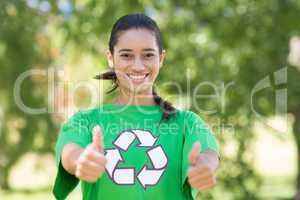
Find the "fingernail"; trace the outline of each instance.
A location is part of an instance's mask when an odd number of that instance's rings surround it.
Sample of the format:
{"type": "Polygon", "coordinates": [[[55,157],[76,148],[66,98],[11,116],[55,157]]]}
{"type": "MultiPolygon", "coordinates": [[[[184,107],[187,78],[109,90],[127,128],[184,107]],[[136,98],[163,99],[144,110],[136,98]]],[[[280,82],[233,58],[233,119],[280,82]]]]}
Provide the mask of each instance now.
{"type": "Polygon", "coordinates": [[[99,125],[96,125],[93,129],[94,132],[99,132],[101,129],[99,125]]]}

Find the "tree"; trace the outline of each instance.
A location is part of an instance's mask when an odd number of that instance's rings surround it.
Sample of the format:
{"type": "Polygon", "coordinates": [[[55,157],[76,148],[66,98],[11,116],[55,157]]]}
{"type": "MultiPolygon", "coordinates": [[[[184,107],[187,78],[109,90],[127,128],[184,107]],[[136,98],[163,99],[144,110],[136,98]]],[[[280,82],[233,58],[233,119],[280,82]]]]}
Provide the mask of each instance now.
{"type": "MultiPolygon", "coordinates": [[[[53,152],[53,147],[56,136],[55,131],[56,130],[49,114],[43,114],[38,116],[23,112],[18,106],[13,93],[16,79],[19,75],[27,70],[34,69],[45,69],[51,59],[48,48],[49,39],[38,34],[41,30],[47,18],[36,11],[29,9],[24,1],[0,1],[0,16],[1,20],[0,27],[0,72],[3,78],[0,81],[0,92],[1,112],[2,112],[0,128],[0,186],[4,189],[9,189],[8,177],[11,168],[22,156],[29,151],[44,152],[53,152]],[[38,137],[43,137],[42,142],[37,144],[38,137]],[[47,43],[42,45],[43,42],[47,43]]],[[[26,79],[22,85],[21,90],[21,96],[22,100],[27,106],[34,107],[45,105],[47,98],[42,92],[46,88],[47,84],[38,80],[26,79]]]]}

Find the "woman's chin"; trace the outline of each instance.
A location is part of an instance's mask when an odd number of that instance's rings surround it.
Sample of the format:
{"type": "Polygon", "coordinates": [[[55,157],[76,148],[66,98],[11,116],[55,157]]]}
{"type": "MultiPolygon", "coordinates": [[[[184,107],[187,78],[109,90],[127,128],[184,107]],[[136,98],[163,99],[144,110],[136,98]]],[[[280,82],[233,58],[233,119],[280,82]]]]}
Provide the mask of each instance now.
{"type": "Polygon", "coordinates": [[[147,86],[149,87],[135,87],[127,88],[127,92],[128,91],[133,94],[142,94],[149,95],[149,93],[151,90],[152,92],[151,87],[147,86]]]}
{"type": "Polygon", "coordinates": [[[126,87],[127,91],[130,91],[132,93],[136,93],[140,94],[142,93],[149,94],[149,91],[152,91],[153,83],[151,82],[144,82],[146,83],[138,84],[132,84],[132,83],[127,85],[126,87]]]}

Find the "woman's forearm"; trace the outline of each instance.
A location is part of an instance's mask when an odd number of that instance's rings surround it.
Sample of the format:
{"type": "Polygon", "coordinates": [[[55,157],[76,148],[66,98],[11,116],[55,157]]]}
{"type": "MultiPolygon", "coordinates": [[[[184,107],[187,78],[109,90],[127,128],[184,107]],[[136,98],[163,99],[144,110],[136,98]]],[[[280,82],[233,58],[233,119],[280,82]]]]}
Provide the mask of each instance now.
{"type": "Polygon", "coordinates": [[[84,149],[79,146],[79,145],[71,143],[72,144],[66,144],[63,148],[61,158],[62,165],[67,172],[74,175],[75,173],[76,168],[76,164],[80,155],[83,151],[84,149]]]}

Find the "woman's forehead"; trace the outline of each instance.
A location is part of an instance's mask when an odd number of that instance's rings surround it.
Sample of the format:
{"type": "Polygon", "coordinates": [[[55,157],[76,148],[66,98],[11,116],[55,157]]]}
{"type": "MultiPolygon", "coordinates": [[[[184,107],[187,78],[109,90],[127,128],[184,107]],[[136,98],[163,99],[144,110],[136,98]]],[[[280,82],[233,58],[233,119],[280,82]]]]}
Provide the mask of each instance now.
{"type": "Polygon", "coordinates": [[[158,50],[157,42],[154,34],[152,31],[145,29],[132,29],[124,31],[120,34],[117,40],[117,45],[116,43],[115,48],[116,50],[125,49],[140,50],[149,49],[153,49],[158,50]]]}

